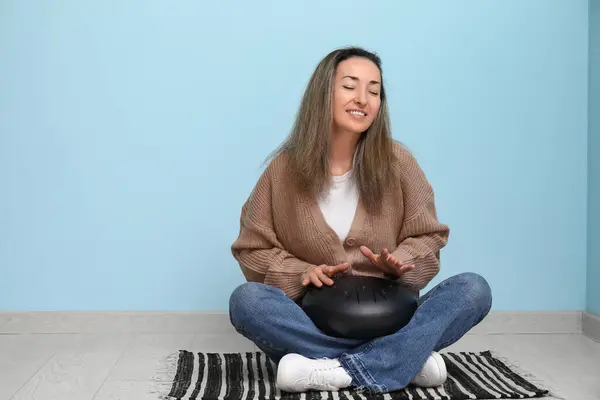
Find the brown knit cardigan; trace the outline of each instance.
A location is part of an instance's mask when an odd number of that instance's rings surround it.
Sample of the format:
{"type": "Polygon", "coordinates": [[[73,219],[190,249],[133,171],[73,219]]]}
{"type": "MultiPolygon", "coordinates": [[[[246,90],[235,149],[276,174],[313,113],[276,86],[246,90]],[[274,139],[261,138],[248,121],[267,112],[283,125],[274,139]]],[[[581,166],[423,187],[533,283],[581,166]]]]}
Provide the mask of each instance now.
{"type": "Polygon", "coordinates": [[[365,245],[377,254],[385,247],[399,260],[408,264],[414,264],[416,268],[398,279],[417,293],[426,286],[439,271],[439,251],[446,245],[449,235],[449,228],[438,221],[434,201],[434,192],[414,157],[398,143],[394,147],[400,173],[400,189],[395,193],[387,192],[383,200],[382,212],[376,215],[368,214],[360,201],[348,235],[343,242],[327,224],[316,199],[299,192],[287,174],[285,155],[281,155],[270,163],[260,177],[254,189],[242,208],[239,235],[231,247],[232,253],[238,262],[247,281],[259,282],[280,288],[291,298],[295,300],[302,296],[306,288],[301,285],[301,276],[309,267],[317,265],[336,265],[348,261],[351,265],[350,274],[385,277],[390,278],[368,260],[361,252],[359,247],[365,245]]]}

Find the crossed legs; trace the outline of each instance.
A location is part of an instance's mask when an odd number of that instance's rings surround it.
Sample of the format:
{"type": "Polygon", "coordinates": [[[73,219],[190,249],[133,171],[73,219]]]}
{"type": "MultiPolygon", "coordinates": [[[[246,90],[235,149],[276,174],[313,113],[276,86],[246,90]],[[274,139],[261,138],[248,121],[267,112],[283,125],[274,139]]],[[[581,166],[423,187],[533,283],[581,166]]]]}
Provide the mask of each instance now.
{"type": "Polygon", "coordinates": [[[394,334],[367,341],[331,337],[320,331],[298,305],[278,289],[259,283],[245,283],[235,289],[230,298],[230,319],[237,331],[252,341],[277,364],[285,354],[295,353],[311,359],[336,359],[351,377],[353,386],[361,387],[376,393],[384,393],[406,387],[421,369],[433,351],[441,350],[457,341],[482,320],[489,312],[492,302],[491,289],[483,277],[473,273],[462,273],[444,280],[419,299],[419,305],[410,323],[394,334]]]}

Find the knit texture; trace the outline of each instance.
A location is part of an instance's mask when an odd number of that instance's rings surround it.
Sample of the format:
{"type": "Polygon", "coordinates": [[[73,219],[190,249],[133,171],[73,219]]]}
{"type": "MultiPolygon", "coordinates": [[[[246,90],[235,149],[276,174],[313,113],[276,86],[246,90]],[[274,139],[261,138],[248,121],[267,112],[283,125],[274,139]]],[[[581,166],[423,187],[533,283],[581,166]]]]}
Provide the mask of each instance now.
{"type": "Polygon", "coordinates": [[[399,166],[400,189],[396,191],[387,191],[383,199],[382,212],[376,215],[368,214],[360,200],[348,235],[343,242],[326,222],[316,199],[299,191],[290,178],[285,156],[281,155],[274,159],[263,172],[241,211],[239,236],[230,248],[247,281],[259,282],[279,288],[294,300],[301,297],[307,289],[301,284],[302,275],[309,267],[323,265],[336,265],[346,262],[351,264],[350,274],[382,277],[396,279],[385,274],[361,253],[360,246],[365,245],[378,255],[385,247],[402,263],[415,265],[415,269],[397,279],[417,293],[425,287],[436,275],[440,269],[439,251],[446,245],[449,235],[449,227],[438,221],[432,188],[414,157],[398,143],[394,148],[399,166]]]}

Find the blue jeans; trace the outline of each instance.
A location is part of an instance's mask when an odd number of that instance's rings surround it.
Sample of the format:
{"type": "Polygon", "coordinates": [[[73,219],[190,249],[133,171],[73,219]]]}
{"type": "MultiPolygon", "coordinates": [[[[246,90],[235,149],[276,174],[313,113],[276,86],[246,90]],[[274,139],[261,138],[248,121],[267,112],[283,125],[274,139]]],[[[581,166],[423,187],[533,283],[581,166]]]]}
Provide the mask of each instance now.
{"type": "Polygon", "coordinates": [[[374,393],[385,393],[405,388],[420,370],[432,351],[438,351],[457,341],[488,314],[492,303],[491,289],[484,278],[474,273],[462,273],[444,280],[420,298],[418,307],[410,322],[396,333],[366,341],[339,338],[328,336],[318,329],[297,303],[292,300],[279,289],[259,283],[245,283],[235,289],[231,296],[229,310],[231,322],[239,333],[255,343],[276,364],[287,353],[297,353],[310,358],[337,358],[352,378],[352,386],[374,393]]]}

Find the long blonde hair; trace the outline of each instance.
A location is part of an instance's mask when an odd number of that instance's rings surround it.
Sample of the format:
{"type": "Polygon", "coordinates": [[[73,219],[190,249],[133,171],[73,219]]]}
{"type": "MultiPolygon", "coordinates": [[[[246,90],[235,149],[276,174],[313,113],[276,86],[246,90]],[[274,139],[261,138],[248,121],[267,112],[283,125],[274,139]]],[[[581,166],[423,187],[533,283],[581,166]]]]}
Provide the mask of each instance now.
{"type": "MultiPolygon", "coordinates": [[[[343,61],[353,57],[365,58],[373,62],[379,69],[383,78],[380,58],[375,54],[358,47],[351,47],[334,50],[321,60],[314,71],[306,88],[291,132],[282,145],[271,154],[270,159],[284,153],[287,157],[290,176],[295,179],[300,189],[310,195],[318,195],[329,187],[331,178],[329,165],[333,123],[332,101],[335,76],[338,65],[343,61]]],[[[381,201],[385,192],[399,183],[395,173],[394,153],[389,114],[383,80],[380,92],[381,102],[379,111],[369,129],[360,136],[355,162],[354,174],[361,199],[367,211],[372,213],[380,211],[381,201]]]]}

